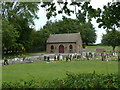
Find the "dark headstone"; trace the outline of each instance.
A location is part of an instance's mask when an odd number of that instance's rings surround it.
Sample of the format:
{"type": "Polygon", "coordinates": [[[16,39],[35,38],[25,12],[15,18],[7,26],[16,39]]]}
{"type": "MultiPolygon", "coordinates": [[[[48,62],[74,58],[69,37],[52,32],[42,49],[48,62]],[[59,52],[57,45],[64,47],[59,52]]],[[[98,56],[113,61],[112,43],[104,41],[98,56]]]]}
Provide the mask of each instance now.
{"type": "Polygon", "coordinates": [[[105,61],[106,57],[105,53],[101,53],[102,61],[105,61]]]}
{"type": "Polygon", "coordinates": [[[54,61],[56,61],[56,56],[54,56],[54,61]]]}
{"type": "Polygon", "coordinates": [[[45,55],[44,57],[44,61],[46,61],[47,57],[45,55]]]}
{"type": "Polygon", "coordinates": [[[4,61],[4,65],[9,65],[8,60],[6,58],[4,61]]]}
{"type": "Polygon", "coordinates": [[[93,56],[91,52],[89,52],[89,57],[92,58],[93,56]]]}
{"type": "Polygon", "coordinates": [[[72,55],[69,55],[70,62],[72,59],[72,55]]]}
{"type": "Polygon", "coordinates": [[[25,61],[25,58],[27,57],[23,57],[23,61],[25,61]]]}
{"type": "Polygon", "coordinates": [[[57,59],[58,60],[60,60],[60,56],[58,54],[57,59]]]}
{"type": "Polygon", "coordinates": [[[47,60],[47,62],[50,62],[50,57],[48,55],[47,60]]]}
{"type": "Polygon", "coordinates": [[[66,56],[66,63],[68,61],[69,57],[70,56],[66,56]]]}

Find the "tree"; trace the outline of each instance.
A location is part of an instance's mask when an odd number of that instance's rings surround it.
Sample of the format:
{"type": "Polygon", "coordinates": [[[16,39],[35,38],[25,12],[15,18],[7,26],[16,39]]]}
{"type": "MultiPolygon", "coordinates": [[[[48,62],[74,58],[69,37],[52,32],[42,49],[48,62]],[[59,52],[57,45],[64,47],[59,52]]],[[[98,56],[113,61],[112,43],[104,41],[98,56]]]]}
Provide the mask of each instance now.
{"type": "Polygon", "coordinates": [[[32,31],[32,37],[34,37],[30,40],[32,40],[32,45],[31,50],[34,51],[45,51],[46,49],[46,42],[50,34],[50,32],[49,31],[45,29],[41,29],[40,31],[32,31]]]}
{"type": "Polygon", "coordinates": [[[103,34],[102,39],[102,43],[105,45],[109,45],[113,47],[113,51],[115,52],[115,47],[120,45],[120,31],[115,30],[113,31],[107,31],[107,34],[103,34]]]}
{"type": "Polygon", "coordinates": [[[96,35],[95,30],[93,26],[90,22],[88,23],[81,24],[78,20],[66,18],[64,18],[64,19],[57,22],[57,21],[53,23],[52,22],[48,22],[43,28],[47,30],[52,34],[56,34],[69,33],[75,33],[80,32],[81,34],[81,38],[82,36],[83,43],[89,44],[90,43],[94,43],[96,39],[96,35]]]}
{"type": "Polygon", "coordinates": [[[120,8],[120,2],[112,2],[114,3],[109,3],[103,7],[103,11],[101,12],[99,17],[98,17],[97,21],[99,24],[100,29],[102,27],[108,30],[109,29],[113,29],[114,30],[118,27],[120,27],[120,10],[119,12],[120,8]]]}
{"type": "MultiPolygon", "coordinates": [[[[7,23],[8,24],[7,27],[10,27],[12,32],[9,33],[11,33],[14,31],[18,33],[18,35],[16,34],[18,36],[14,36],[15,32],[13,35],[14,37],[12,42],[16,44],[10,44],[7,46],[11,47],[11,45],[15,49],[20,46],[21,47],[25,47],[27,51],[29,50],[35,45],[43,50],[45,50],[45,41],[46,41],[49,34],[60,33],[70,33],[81,32],[81,35],[84,43],[94,43],[96,38],[95,30],[90,22],[92,18],[96,18],[98,23],[99,23],[99,27],[107,28],[107,29],[111,28],[115,30],[115,28],[120,26],[119,22],[120,18],[120,12],[119,14],[120,7],[120,3],[118,2],[107,3],[109,4],[105,6],[103,12],[100,8],[96,9],[92,8],[92,7],[90,4],[90,2],[82,2],[84,3],[78,2],[71,2],[70,5],[67,1],[65,2],[58,2],[56,3],[60,6],[60,10],[57,10],[55,2],[42,2],[44,3],[40,6],[46,8],[47,14],[47,18],[50,19],[50,17],[55,16],[58,14],[63,14],[63,13],[69,16],[72,14],[75,14],[77,19],[75,20],[63,18],[63,20],[59,21],[54,23],[48,22],[41,31],[37,32],[35,31],[33,35],[34,37],[32,38],[33,27],[34,25],[33,19],[38,18],[37,15],[37,11],[39,10],[38,5],[40,3],[36,2],[18,2],[17,0],[13,2],[3,2],[5,1],[0,2],[2,5],[2,19],[4,19],[7,23]],[[68,5],[76,7],[74,9],[69,8],[68,5]],[[42,40],[38,40],[39,37],[42,40]],[[40,48],[39,46],[40,43],[40,48]]],[[[6,33],[9,32],[8,30],[6,33]]]]}
{"type": "Polygon", "coordinates": [[[7,21],[3,19],[2,22],[2,41],[3,51],[4,49],[8,50],[16,43],[18,36],[19,38],[18,31],[16,31],[16,29],[12,26],[14,25],[12,25],[7,21]]]}
{"type": "Polygon", "coordinates": [[[1,4],[2,2],[2,10],[3,14],[2,12],[2,17],[11,22],[11,23],[15,23],[15,20],[16,22],[19,18],[20,20],[20,16],[22,19],[27,19],[27,21],[28,21],[30,25],[34,25],[33,19],[38,18],[37,13],[38,9],[39,11],[38,4],[40,3],[36,2],[20,2],[16,0],[17,1],[11,2],[6,2],[2,1],[1,4]]]}
{"type": "Polygon", "coordinates": [[[96,32],[95,34],[96,31],[92,24],[90,23],[84,23],[86,24],[82,24],[80,27],[82,28],[80,30],[82,39],[84,44],[85,42],[88,46],[89,43],[95,43],[96,39],[96,32]]]}
{"type": "Polygon", "coordinates": [[[92,7],[90,4],[90,2],[83,2],[83,3],[77,0],[76,2],[76,0],[69,3],[68,4],[67,0],[64,2],[62,1],[58,2],[60,1],[57,2],[58,6],[56,5],[54,1],[52,2],[42,2],[44,3],[40,6],[43,7],[46,9],[47,13],[47,15],[46,15],[49,20],[53,15],[54,17],[58,14],[63,14],[63,13],[69,16],[72,14],[75,14],[77,18],[79,21],[79,22],[83,23],[87,22],[87,18],[89,22],[90,22],[92,18],[96,18],[95,17],[100,15],[100,9],[97,10],[93,8],[92,7]],[[75,7],[71,9],[67,6],[72,6],[75,7]],[[57,8],[59,5],[60,9],[58,11],[57,8]],[[78,9],[75,8],[79,7],[78,8],[78,9]]]}
{"type": "Polygon", "coordinates": [[[111,29],[115,30],[118,27],[120,27],[120,11],[119,13],[120,7],[120,2],[115,2],[114,0],[103,7],[103,10],[99,8],[95,9],[90,5],[90,2],[84,2],[82,3],[77,0],[77,1],[75,0],[69,4],[67,1],[67,0],[65,2],[59,1],[57,2],[60,7],[60,10],[55,9],[57,8],[57,7],[54,1],[52,2],[45,2],[40,6],[46,8],[47,14],[48,15],[46,15],[49,20],[50,18],[50,17],[54,16],[54,17],[58,14],[63,14],[63,13],[69,16],[72,14],[75,14],[77,18],[80,21],[78,22],[84,23],[88,21],[89,22],[93,19],[91,18],[95,18],[97,21],[98,24],[99,22],[99,28],[103,27],[103,28],[107,29],[111,29]],[[73,9],[72,7],[72,9],[67,6],[72,6],[76,8],[73,9]]]}
{"type": "Polygon", "coordinates": [[[20,2],[16,1],[12,2],[5,2],[4,1],[0,2],[1,4],[2,2],[2,19],[4,19],[11,24],[14,29],[15,27],[15,31],[19,33],[19,37],[17,38],[16,39],[16,43],[19,45],[13,45],[16,46],[21,46],[26,47],[24,48],[28,51],[30,48],[32,44],[31,40],[32,36],[31,38],[31,31],[34,29],[32,28],[34,24],[33,19],[38,18],[37,15],[37,11],[39,10],[38,5],[40,3],[36,2],[20,2]]]}

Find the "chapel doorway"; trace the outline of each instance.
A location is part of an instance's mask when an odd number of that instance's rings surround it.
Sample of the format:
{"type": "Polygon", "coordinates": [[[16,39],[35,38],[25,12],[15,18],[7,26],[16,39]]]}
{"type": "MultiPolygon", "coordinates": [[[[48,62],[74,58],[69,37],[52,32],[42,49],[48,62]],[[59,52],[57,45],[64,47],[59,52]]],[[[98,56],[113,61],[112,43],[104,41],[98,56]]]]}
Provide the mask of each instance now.
{"type": "Polygon", "coordinates": [[[59,53],[64,53],[64,47],[65,46],[61,45],[59,47],[59,53]]]}

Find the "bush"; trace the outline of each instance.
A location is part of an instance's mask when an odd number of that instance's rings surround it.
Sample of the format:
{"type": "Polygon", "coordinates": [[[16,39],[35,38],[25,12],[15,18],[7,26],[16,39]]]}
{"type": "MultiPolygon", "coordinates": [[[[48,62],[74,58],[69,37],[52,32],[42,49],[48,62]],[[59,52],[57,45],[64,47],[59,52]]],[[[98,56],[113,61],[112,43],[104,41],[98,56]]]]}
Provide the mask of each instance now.
{"type": "Polygon", "coordinates": [[[100,74],[94,74],[96,73],[90,74],[79,74],[67,73],[67,75],[66,73],[67,77],[62,79],[56,79],[52,81],[47,81],[39,82],[34,80],[28,81],[20,81],[15,83],[9,82],[3,82],[2,84],[3,88],[109,88],[116,89],[120,88],[120,84],[117,82],[119,81],[118,76],[117,74],[106,74],[108,75],[100,74]]]}

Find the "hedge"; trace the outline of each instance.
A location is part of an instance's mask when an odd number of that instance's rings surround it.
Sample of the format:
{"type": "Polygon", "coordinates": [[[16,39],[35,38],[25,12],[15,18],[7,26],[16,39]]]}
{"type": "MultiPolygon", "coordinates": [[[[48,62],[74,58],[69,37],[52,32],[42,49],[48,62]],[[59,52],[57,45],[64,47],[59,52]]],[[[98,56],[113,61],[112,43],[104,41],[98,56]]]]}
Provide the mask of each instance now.
{"type": "Polygon", "coordinates": [[[116,89],[120,88],[120,84],[119,79],[117,74],[106,74],[108,75],[102,74],[91,73],[87,74],[80,74],[66,73],[67,76],[65,78],[61,79],[57,79],[50,81],[44,80],[46,81],[38,81],[34,80],[26,81],[22,80],[12,83],[14,82],[3,82],[2,84],[2,88],[10,88],[14,89],[19,88],[86,88],[84,89],[89,88],[87,89],[92,88],[90,89],[95,88],[105,88],[116,89]]]}

